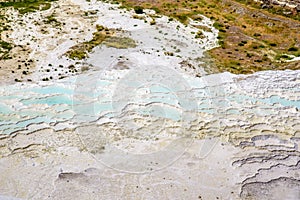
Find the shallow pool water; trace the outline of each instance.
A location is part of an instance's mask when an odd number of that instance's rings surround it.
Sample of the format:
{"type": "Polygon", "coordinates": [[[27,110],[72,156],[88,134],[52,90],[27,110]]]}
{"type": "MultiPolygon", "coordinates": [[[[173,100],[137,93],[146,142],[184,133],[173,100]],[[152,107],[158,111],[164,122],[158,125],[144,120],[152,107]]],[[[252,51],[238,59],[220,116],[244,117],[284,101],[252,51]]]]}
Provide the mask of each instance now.
{"type": "MultiPolygon", "coordinates": [[[[181,87],[174,86],[170,87],[160,84],[146,84],[141,87],[139,80],[135,89],[134,81],[127,82],[130,90],[124,91],[117,89],[120,83],[126,84],[122,78],[126,77],[127,71],[122,72],[116,71],[111,73],[118,73],[118,75],[106,75],[102,77],[98,75],[97,85],[88,86],[89,82],[78,81],[81,77],[77,78],[75,82],[73,77],[62,82],[52,83],[45,85],[32,84],[26,89],[18,89],[18,85],[10,86],[11,90],[4,90],[2,87],[2,93],[0,105],[0,119],[1,117],[0,129],[1,133],[8,134],[17,130],[26,130],[26,127],[32,124],[44,123],[48,124],[65,121],[71,124],[93,121],[99,119],[100,117],[112,120],[116,117],[125,116],[131,113],[132,118],[150,116],[157,118],[166,118],[174,121],[182,120],[186,112],[196,112],[195,118],[188,120],[197,120],[197,113],[205,113],[218,118],[222,118],[227,115],[235,115],[243,113],[260,116],[263,115],[272,115],[277,112],[279,106],[283,107],[300,108],[300,101],[290,100],[288,95],[284,98],[274,95],[270,95],[265,91],[266,98],[257,97],[252,93],[247,93],[247,88],[242,90],[236,86],[236,82],[230,80],[227,74],[212,75],[211,77],[195,78],[190,78],[187,76],[183,76],[187,83],[191,83],[189,90],[176,90],[185,87],[181,87]],[[113,76],[117,76],[121,79],[112,79],[113,76]],[[122,91],[121,95],[116,91],[122,91]]],[[[299,91],[293,91],[290,95],[294,97],[298,95],[299,91]]],[[[283,85],[282,91],[287,90],[283,85]]],[[[294,85],[298,85],[297,80],[294,85]]]]}

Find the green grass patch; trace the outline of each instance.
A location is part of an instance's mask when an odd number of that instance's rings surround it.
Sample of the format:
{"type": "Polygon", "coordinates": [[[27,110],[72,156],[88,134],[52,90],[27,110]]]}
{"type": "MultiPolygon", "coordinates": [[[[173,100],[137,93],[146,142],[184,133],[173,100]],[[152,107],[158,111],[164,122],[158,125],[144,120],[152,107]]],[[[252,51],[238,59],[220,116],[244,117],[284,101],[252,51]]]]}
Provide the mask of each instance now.
{"type": "Polygon", "coordinates": [[[85,58],[86,58],[87,54],[88,53],[84,50],[78,49],[72,49],[68,54],[67,53],[68,57],[74,60],[76,59],[81,60],[85,58]]]}
{"type": "Polygon", "coordinates": [[[184,14],[178,14],[174,16],[174,17],[180,21],[181,23],[185,24],[187,22],[189,15],[182,13],[184,14]]]}
{"type": "Polygon", "coordinates": [[[130,38],[126,37],[122,37],[110,36],[112,37],[107,37],[103,42],[103,44],[107,46],[107,47],[111,47],[120,49],[135,48],[137,46],[134,40],[130,38]]]}
{"type": "Polygon", "coordinates": [[[284,54],[278,54],[275,56],[275,60],[284,60],[282,61],[287,60],[293,59],[288,55],[284,54]]]}
{"type": "Polygon", "coordinates": [[[0,47],[3,49],[8,50],[8,51],[12,49],[12,45],[9,43],[4,41],[0,41],[0,47]]]}
{"type": "Polygon", "coordinates": [[[34,12],[37,10],[46,10],[50,8],[51,6],[51,2],[57,1],[55,0],[22,0],[24,1],[14,2],[10,1],[4,2],[0,2],[0,6],[1,8],[8,7],[12,7],[16,9],[22,14],[24,14],[30,12],[34,12]]]}
{"type": "Polygon", "coordinates": [[[107,46],[108,47],[116,48],[120,49],[133,48],[137,46],[135,42],[135,41],[130,38],[126,37],[122,37],[114,36],[115,32],[115,30],[111,30],[105,27],[98,25],[96,27],[97,31],[93,33],[93,38],[89,41],[78,44],[70,48],[70,50],[65,53],[65,55],[72,59],[76,59],[81,60],[85,58],[87,58],[89,52],[91,52],[93,48],[97,46],[102,44],[107,46]]]}
{"type": "Polygon", "coordinates": [[[291,47],[287,50],[290,52],[294,52],[298,51],[298,48],[296,47],[291,47]]]}
{"type": "Polygon", "coordinates": [[[138,14],[143,14],[144,13],[143,8],[144,7],[139,6],[135,6],[134,9],[135,13],[138,14]]]}
{"type": "Polygon", "coordinates": [[[45,18],[44,23],[49,24],[55,25],[56,26],[60,26],[61,24],[62,23],[58,21],[53,14],[51,15],[46,17],[46,20],[45,18]]]}

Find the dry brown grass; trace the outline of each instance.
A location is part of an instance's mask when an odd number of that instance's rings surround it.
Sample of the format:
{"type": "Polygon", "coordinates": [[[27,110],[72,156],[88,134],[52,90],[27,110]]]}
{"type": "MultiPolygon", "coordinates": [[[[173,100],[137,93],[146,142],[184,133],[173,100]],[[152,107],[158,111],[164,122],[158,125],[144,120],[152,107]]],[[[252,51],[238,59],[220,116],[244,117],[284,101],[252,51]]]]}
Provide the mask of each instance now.
{"type": "Polygon", "coordinates": [[[219,29],[219,33],[220,47],[214,49],[209,52],[210,57],[214,60],[214,67],[219,71],[229,71],[233,73],[250,73],[261,70],[280,69],[300,69],[300,63],[289,63],[284,62],[290,58],[284,54],[300,56],[300,22],[291,18],[299,19],[300,14],[289,17],[273,14],[274,10],[265,10],[259,9],[253,5],[243,4],[236,1],[228,0],[223,1],[213,0],[195,0],[191,1],[183,0],[158,0],[150,1],[128,0],[116,0],[122,3],[123,7],[129,7],[140,6],[144,8],[151,8],[156,10],[162,14],[179,19],[182,23],[187,23],[188,17],[193,17],[199,14],[204,14],[216,22],[214,26],[219,29]]]}
{"type": "Polygon", "coordinates": [[[109,29],[99,25],[97,25],[97,31],[93,33],[93,38],[89,41],[81,43],[78,44],[70,48],[71,49],[64,54],[66,55],[72,59],[76,59],[80,60],[86,58],[88,53],[92,51],[93,48],[101,44],[103,44],[109,47],[117,48],[122,49],[128,48],[132,48],[136,47],[135,41],[130,38],[126,37],[121,37],[115,36],[116,31],[112,29],[109,29]]]}

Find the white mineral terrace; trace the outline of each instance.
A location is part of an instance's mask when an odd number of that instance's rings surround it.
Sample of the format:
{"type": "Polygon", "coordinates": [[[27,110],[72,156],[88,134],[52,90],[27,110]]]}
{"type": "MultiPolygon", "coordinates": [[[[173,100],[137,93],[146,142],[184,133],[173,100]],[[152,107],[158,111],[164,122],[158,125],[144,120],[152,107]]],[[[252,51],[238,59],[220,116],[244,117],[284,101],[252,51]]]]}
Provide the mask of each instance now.
{"type": "MultiPolygon", "coordinates": [[[[217,45],[217,32],[212,26],[212,22],[203,16],[200,22],[192,21],[187,27],[164,16],[156,18],[156,25],[151,25],[143,20],[132,18],[133,13],[119,9],[114,5],[97,2],[77,1],[58,1],[50,10],[24,15],[22,21],[33,26],[17,25],[11,36],[17,44],[28,43],[35,50],[31,53],[32,58],[39,58],[36,72],[32,75],[34,82],[19,83],[0,87],[0,199],[53,199],[60,200],[83,199],[267,199],[300,199],[300,71],[266,71],[248,75],[235,75],[228,73],[206,75],[203,69],[196,70],[182,67],[180,62],[187,61],[193,66],[200,64],[203,52],[217,45]],[[62,55],[76,43],[91,39],[96,23],[111,28],[121,28],[125,35],[138,42],[137,48],[117,49],[102,46],[96,47],[86,60],[77,62],[62,55]],[[40,19],[45,13],[55,11],[65,23],[62,34],[57,28],[49,29],[49,34],[40,34],[34,21],[40,19]],[[90,70],[60,79],[58,73],[65,73],[66,67],[50,72],[53,77],[52,81],[40,81],[41,77],[49,76],[45,70],[54,68],[60,65],[68,66],[73,63],[77,69],[84,65],[90,66],[90,70]],[[205,37],[197,40],[193,34],[195,22],[212,30],[207,32],[203,31],[205,37]],[[94,18],[85,18],[79,14],[81,10],[96,10],[94,18]],[[180,47],[180,51],[174,56],[165,55],[164,51],[174,52],[174,47],[180,47]],[[72,15],[65,12],[70,6],[74,9],[72,15]],[[78,29],[71,29],[72,25],[78,29]],[[63,19],[64,15],[70,16],[63,19]]],[[[152,12],[148,11],[145,17],[147,21],[152,12]]],[[[14,20],[19,20],[16,14],[14,20]]]]}

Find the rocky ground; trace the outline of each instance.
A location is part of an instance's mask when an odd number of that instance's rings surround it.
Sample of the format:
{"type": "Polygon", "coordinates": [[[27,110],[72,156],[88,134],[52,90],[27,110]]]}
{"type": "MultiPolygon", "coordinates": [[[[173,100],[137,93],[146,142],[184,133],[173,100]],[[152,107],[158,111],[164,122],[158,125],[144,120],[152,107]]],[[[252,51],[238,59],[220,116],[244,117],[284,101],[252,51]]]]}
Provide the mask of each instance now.
{"type": "Polygon", "coordinates": [[[300,6],[300,1],[298,0],[272,0],[274,1],[266,0],[262,0],[264,1],[260,1],[262,2],[269,5],[276,5],[287,6],[292,8],[296,8],[296,11],[300,11],[298,7],[300,6]]]}

